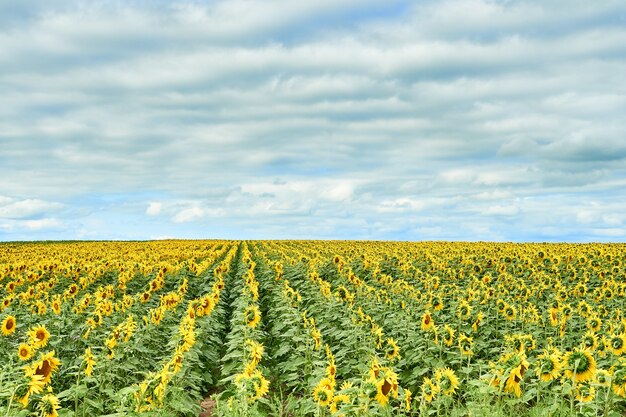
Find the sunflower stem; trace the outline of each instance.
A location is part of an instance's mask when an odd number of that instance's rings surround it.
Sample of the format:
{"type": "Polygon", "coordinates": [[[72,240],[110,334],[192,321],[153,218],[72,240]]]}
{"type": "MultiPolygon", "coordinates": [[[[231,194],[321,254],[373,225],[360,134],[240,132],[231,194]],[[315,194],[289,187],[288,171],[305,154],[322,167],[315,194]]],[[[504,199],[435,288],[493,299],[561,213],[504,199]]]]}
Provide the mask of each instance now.
{"type": "Polygon", "coordinates": [[[8,404],[7,411],[8,412],[4,415],[7,416],[7,417],[11,415],[10,413],[13,401],[14,398],[18,387],[15,387],[12,394],[8,404]]]}

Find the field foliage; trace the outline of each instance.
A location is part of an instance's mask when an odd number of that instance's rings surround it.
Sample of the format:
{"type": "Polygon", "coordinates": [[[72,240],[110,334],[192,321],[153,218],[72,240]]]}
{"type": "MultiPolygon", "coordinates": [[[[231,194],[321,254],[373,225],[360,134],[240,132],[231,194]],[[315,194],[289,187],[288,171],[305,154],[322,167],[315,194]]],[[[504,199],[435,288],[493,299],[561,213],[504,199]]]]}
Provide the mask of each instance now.
{"type": "Polygon", "coordinates": [[[0,416],[199,416],[201,400],[210,396],[217,403],[211,412],[220,416],[478,416],[482,415],[555,416],[575,415],[615,417],[626,414],[626,244],[524,244],[490,243],[305,241],[210,241],[8,243],[0,245],[0,416]]]}

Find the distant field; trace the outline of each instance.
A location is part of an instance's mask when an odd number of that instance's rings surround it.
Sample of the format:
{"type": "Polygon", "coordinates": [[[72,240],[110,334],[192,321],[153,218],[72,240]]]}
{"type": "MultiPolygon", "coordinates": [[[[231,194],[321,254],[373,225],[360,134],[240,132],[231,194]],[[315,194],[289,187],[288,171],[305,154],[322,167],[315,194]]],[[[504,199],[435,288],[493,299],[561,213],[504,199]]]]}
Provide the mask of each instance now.
{"type": "Polygon", "coordinates": [[[196,416],[201,415],[230,416],[445,416],[556,415],[615,416],[626,415],[626,245],[359,242],[347,241],[207,241],[0,243],[0,416],[196,416]]]}

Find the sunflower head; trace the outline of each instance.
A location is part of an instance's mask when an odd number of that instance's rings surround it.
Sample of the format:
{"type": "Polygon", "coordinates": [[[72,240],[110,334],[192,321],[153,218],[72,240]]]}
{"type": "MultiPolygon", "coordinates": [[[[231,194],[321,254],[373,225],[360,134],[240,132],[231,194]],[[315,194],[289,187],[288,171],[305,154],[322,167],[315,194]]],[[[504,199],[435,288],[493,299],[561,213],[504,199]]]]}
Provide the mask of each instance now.
{"type": "Polygon", "coordinates": [[[57,417],[58,415],[57,410],[61,409],[59,400],[56,396],[50,393],[43,396],[37,405],[38,410],[40,411],[42,416],[47,417],[57,417]]]}
{"type": "Polygon", "coordinates": [[[576,398],[579,402],[584,403],[588,403],[592,401],[595,397],[595,388],[590,383],[586,382],[587,383],[582,383],[577,385],[576,390],[576,398]]]}
{"type": "Polygon", "coordinates": [[[441,368],[436,371],[435,376],[436,381],[438,386],[440,387],[441,393],[447,396],[452,396],[459,384],[459,380],[453,370],[449,368],[441,368]]]}
{"type": "Polygon", "coordinates": [[[422,393],[424,400],[428,403],[432,402],[435,397],[439,391],[438,385],[429,378],[424,378],[422,386],[422,393]]]}
{"type": "Polygon", "coordinates": [[[451,347],[454,342],[454,336],[455,332],[453,328],[447,324],[444,326],[445,334],[443,339],[446,346],[451,347]]]}
{"type": "Polygon", "coordinates": [[[50,337],[50,334],[44,325],[40,325],[29,330],[28,334],[29,336],[29,340],[31,345],[38,349],[46,346],[50,337]]]}
{"type": "Polygon", "coordinates": [[[537,375],[541,380],[545,382],[549,382],[558,378],[560,374],[562,368],[561,363],[559,356],[555,352],[551,352],[545,349],[542,354],[537,357],[537,367],[536,371],[537,375]]]}
{"type": "Polygon", "coordinates": [[[51,380],[52,374],[57,371],[61,363],[59,359],[55,357],[55,351],[51,351],[41,355],[39,360],[31,365],[31,370],[32,368],[34,374],[42,377],[44,384],[48,384],[51,380]]]}
{"type": "Polygon", "coordinates": [[[313,398],[316,403],[320,406],[325,407],[329,405],[333,399],[333,392],[329,389],[327,385],[319,383],[316,387],[313,392],[313,398]]]}
{"type": "Polygon", "coordinates": [[[616,356],[621,356],[626,350],[626,334],[622,333],[623,334],[618,334],[613,336],[610,340],[610,345],[611,349],[616,356]]]}
{"type": "Polygon", "coordinates": [[[577,382],[585,382],[591,380],[595,374],[596,368],[596,362],[593,356],[589,350],[577,348],[573,351],[566,353],[562,365],[565,370],[565,377],[574,379],[577,382]]]}
{"type": "Polygon", "coordinates": [[[388,338],[386,342],[387,346],[386,347],[386,356],[390,361],[394,361],[399,358],[399,348],[397,344],[393,338],[388,338]]]}
{"type": "Polygon", "coordinates": [[[423,314],[421,322],[421,329],[424,331],[429,331],[433,328],[434,324],[431,314],[428,310],[423,314]]]}
{"type": "Polygon", "coordinates": [[[244,312],[245,319],[247,327],[255,328],[261,320],[261,314],[259,309],[257,305],[253,304],[247,307],[244,312]]]}
{"type": "Polygon", "coordinates": [[[2,324],[0,330],[3,336],[8,336],[14,333],[16,329],[16,319],[14,316],[8,315],[2,322],[2,324]]]}
{"type": "Polygon", "coordinates": [[[469,337],[464,334],[460,334],[459,338],[458,339],[458,344],[462,355],[468,356],[472,356],[473,354],[472,348],[473,342],[472,338],[469,337]]]}
{"type": "Polygon", "coordinates": [[[23,343],[18,347],[18,356],[21,361],[25,361],[30,359],[33,355],[33,349],[30,345],[23,343]]]}

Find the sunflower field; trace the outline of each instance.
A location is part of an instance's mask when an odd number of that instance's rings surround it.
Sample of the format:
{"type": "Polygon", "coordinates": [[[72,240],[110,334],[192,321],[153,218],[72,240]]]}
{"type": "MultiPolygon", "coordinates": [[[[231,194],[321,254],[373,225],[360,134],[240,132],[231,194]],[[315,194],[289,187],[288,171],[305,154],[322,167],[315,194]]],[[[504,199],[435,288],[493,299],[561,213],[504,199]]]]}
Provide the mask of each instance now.
{"type": "Polygon", "coordinates": [[[0,416],[316,416],[626,416],[626,244],[550,244],[317,241],[171,241],[143,242],[53,242],[0,244],[0,416]]]}

